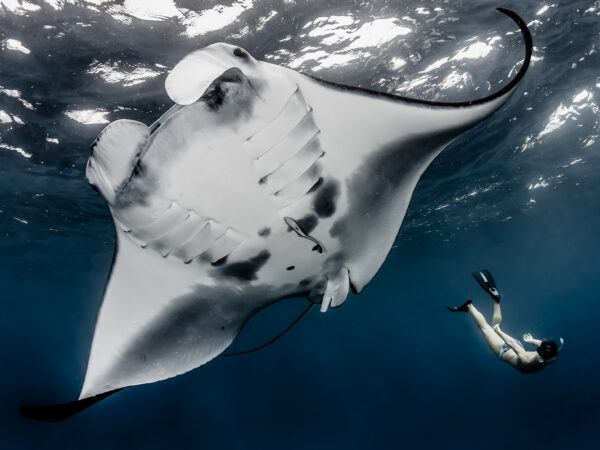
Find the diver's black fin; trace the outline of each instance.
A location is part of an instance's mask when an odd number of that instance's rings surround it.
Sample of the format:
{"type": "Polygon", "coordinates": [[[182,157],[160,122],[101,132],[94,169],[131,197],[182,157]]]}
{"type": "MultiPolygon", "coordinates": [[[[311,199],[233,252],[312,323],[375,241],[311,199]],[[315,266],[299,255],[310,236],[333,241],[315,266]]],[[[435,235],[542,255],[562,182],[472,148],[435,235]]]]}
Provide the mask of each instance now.
{"type": "Polygon", "coordinates": [[[495,282],[491,273],[487,270],[480,270],[480,271],[472,273],[474,277],[481,287],[491,296],[494,301],[499,302],[501,296],[496,287],[495,282]]]}
{"type": "Polygon", "coordinates": [[[92,406],[102,400],[118,392],[125,388],[120,388],[91,397],[67,403],[44,406],[21,406],[18,411],[25,416],[32,419],[45,422],[56,422],[64,420],[92,406]]]}
{"type": "Polygon", "coordinates": [[[447,309],[452,312],[469,312],[468,305],[472,304],[472,300],[468,299],[467,301],[460,306],[456,307],[454,307],[446,306],[447,309]]]}

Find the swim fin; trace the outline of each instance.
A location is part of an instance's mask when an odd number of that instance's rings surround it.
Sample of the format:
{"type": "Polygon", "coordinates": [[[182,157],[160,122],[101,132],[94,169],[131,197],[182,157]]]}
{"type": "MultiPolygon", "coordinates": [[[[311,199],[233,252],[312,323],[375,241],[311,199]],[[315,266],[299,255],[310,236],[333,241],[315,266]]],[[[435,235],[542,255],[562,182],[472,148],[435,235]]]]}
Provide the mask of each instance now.
{"type": "Polygon", "coordinates": [[[452,312],[469,312],[468,305],[472,304],[472,300],[468,299],[467,301],[460,306],[456,307],[454,307],[446,306],[447,309],[452,312]]]}
{"type": "Polygon", "coordinates": [[[479,284],[492,298],[495,302],[499,302],[501,296],[496,287],[495,282],[491,273],[487,270],[480,270],[480,271],[472,273],[474,277],[479,284]]]}

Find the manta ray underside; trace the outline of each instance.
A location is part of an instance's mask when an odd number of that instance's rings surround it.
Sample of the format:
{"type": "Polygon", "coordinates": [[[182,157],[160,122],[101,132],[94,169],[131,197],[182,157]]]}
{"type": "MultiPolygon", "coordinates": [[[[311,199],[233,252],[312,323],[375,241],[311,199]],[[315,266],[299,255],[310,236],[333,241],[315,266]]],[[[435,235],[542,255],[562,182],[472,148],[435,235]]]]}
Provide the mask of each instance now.
{"type": "Polygon", "coordinates": [[[321,311],[342,305],[351,289],[357,294],[374,277],[392,247],[419,178],[435,157],[455,138],[493,113],[507,100],[526,71],[531,57],[532,39],[523,20],[510,10],[498,9],[517,23],[525,41],[525,59],[519,72],[504,88],[482,99],[456,103],[423,101],[324,81],[284,67],[258,61],[241,48],[217,43],[186,55],[166,78],[166,91],[176,104],[150,127],[132,120],[117,120],[106,127],[93,144],[86,172],[89,181],[107,201],[115,223],[117,248],[94,333],[84,384],[78,401],[56,406],[21,408],[26,416],[45,421],[61,420],[123,388],[170,378],[198,367],[224,353],[253,314],[281,299],[301,296],[321,305],[321,311]]]}

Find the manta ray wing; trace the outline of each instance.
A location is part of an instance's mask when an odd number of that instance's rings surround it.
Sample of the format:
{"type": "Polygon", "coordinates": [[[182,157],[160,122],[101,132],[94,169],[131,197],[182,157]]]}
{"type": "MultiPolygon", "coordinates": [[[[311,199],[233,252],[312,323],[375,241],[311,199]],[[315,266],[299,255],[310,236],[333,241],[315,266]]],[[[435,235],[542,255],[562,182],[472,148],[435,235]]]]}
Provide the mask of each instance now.
{"type": "Polygon", "coordinates": [[[155,251],[141,247],[132,242],[122,231],[118,231],[118,249],[97,322],[85,379],[80,398],[85,398],[123,387],[161,380],[186,372],[205,363],[223,352],[233,341],[246,321],[259,308],[252,301],[252,292],[247,294],[222,286],[214,286],[210,277],[197,268],[173,258],[165,258],[155,251]]]}
{"type": "Polygon", "coordinates": [[[434,106],[389,99],[358,92],[350,92],[296,74],[298,83],[309,104],[313,107],[315,120],[320,129],[319,139],[325,153],[320,162],[323,182],[312,198],[311,210],[315,212],[319,220],[317,231],[323,230],[324,236],[319,238],[330,251],[331,261],[343,260],[355,292],[360,292],[375,275],[384,261],[397,235],[418,180],[435,157],[457,137],[487,117],[504,103],[509,93],[483,104],[467,106],[434,106]]]}
{"type": "Polygon", "coordinates": [[[375,276],[393,245],[419,178],[436,156],[457,137],[489,116],[503,105],[513,93],[517,85],[527,71],[532,54],[532,38],[524,21],[512,11],[499,7],[499,11],[507,15],[518,24],[525,44],[525,56],[520,70],[504,87],[484,98],[462,102],[435,102],[418,100],[334,83],[303,75],[289,69],[280,68],[296,81],[307,102],[314,110],[314,118],[320,129],[319,139],[326,154],[322,159],[325,189],[316,192],[312,205],[323,222],[329,237],[337,241],[337,246],[325,241],[326,245],[341,249],[330,258],[341,259],[348,270],[352,289],[357,294],[375,276]]]}

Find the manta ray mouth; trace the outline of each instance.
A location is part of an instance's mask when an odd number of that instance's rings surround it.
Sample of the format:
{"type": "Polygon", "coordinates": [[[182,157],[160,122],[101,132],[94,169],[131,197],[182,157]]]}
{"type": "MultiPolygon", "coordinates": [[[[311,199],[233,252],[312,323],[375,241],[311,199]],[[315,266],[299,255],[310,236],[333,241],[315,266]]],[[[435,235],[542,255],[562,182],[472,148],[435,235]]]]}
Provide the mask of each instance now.
{"type": "MultiPolygon", "coordinates": [[[[234,66],[225,69],[220,75],[210,81],[210,77],[199,81],[196,86],[208,84],[202,95],[196,102],[205,104],[210,112],[216,113],[222,110],[225,105],[230,105],[238,109],[247,109],[249,98],[256,96],[260,98],[260,95],[249,79],[240,68],[234,66]]],[[[130,169],[129,174],[123,182],[116,188],[116,192],[124,192],[134,178],[143,177],[146,172],[145,158],[147,154],[148,144],[144,139],[145,144],[136,153],[129,165],[130,169]]],[[[153,124],[149,128],[150,135],[154,135],[163,124],[170,118],[178,114],[185,105],[175,105],[153,124]]]]}
{"type": "Polygon", "coordinates": [[[250,84],[248,79],[240,69],[236,67],[232,67],[223,72],[220,76],[214,79],[199,99],[199,101],[204,102],[211,110],[218,111],[222,106],[225,100],[232,95],[233,92],[238,91],[245,81],[250,84]]]}

